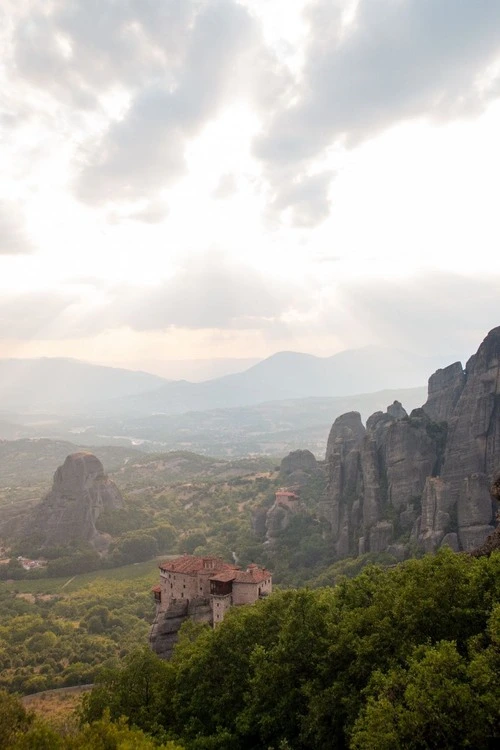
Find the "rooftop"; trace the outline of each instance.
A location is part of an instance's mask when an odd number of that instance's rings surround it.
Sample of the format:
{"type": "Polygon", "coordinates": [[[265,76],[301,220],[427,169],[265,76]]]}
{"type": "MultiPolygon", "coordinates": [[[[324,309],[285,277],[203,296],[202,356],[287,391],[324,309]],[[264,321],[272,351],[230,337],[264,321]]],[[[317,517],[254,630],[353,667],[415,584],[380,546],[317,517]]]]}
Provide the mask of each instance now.
{"type": "Polygon", "coordinates": [[[234,571],[237,567],[227,563],[220,558],[214,557],[201,557],[193,555],[183,555],[183,556],[161,563],[159,567],[163,571],[174,573],[181,573],[193,575],[200,572],[212,572],[216,573],[224,571],[234,571]]]}
{"type": "Polygon", "coordinates": [[[210,581],[223,582],[221,583],[233,581],[236,577],[239,571],[235,570],[230,571],[224,571],[215,575],[210,577],[210,581]]]}
{"type": "Polygon", "coordinates": [[[234,580],[235,583],[253,583],[255,584],[260,583],[271,577],[271,573],[267,569],[259,567],[255,565],[249,565],[246,571],[238,570],[236,573],[234,580]]]}
{"type": "Polygon", "coordinates": [[[209,576],[210,580],[224,583],[232,581],[236,583],[260,583],[269,578],[272,574],[266,568],[261,568],[254,563],[249,564],[246,570],[242,570],[236,565],[227,563],[220,558],[214,557],[201,557],[187,554],[171,560],[166,561],[160,564],[160,569],[164,572],[191,575],[205,573],[209,576]]]}

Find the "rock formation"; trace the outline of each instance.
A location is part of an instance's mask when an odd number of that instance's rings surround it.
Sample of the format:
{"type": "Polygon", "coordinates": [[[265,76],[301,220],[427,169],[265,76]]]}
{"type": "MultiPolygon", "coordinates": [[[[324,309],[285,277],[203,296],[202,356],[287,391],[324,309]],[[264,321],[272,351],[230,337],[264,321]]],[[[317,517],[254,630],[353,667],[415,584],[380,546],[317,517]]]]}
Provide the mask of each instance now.
{"type": "Polygon", "coordinates": [[[108,541],[107,536],[97,531],[95,523],[100,514],[105,511],[119,509],[124,505],[121,495],[115,484],[105,475],[102,464],[96,456],[88,452],[80,452],[67,456],[63,464],[55,471],[52,489],[35,509],[33,517],[25,529],[24,534],[39,539],[42,547],[73,544],[81,542],[91,543],[99,552],[105,549],[108,541]]]}
{"type": "Polygon", "coordinates": [[[208,598],[199,598],[192,600],[176,600],[171,603],[167,611],[163,612],[157,612],[150,633],[149,640],[151,648],[160,658],[168,660],[172,657],[173,651],[178,639],[178,633],[183,623],[189,620],[200,623],[212,624],[212,607],[208,598]]]}
{"type": "Polygon", "coordinates": [[[320,466],[312,452],[308,450],[296,450],[289,453],[282,461],[280,467],[279,481],[282,486],[275,494],[275,501],[269,509],[259,508],[254,511],[253,520],[253,526],[256,533],[265,534],[265,541],[272,544],[276,538],[288,527],[293,516],[305,510],[305,506],[300,500],[302,488],[307,488],[311,481],[320,476],[324,479],[324,466],[320,466]]]}
{"type": "Polygon", "coordinates": [[[327,446],[328,486],[321,513],[330,523],[335,551],[339,557],[366,552],[390,551],[399,557],[416,547],[432,552],[443,544],[458,550],[471,550],[479,546],[493,532],[495,514],[489,489],[493,478],[500,465],[500,327],[490,332],[475,355],[468,360],[465,371],[459,362],[437,371],[429,380],[428,398],[422,409],[416,409],[408,416],[399,401],[388,407],[386,413],[377,412],[368,419],[365,428],[358,413],[353,412],[340,416],[332,427],[327,446]]]}

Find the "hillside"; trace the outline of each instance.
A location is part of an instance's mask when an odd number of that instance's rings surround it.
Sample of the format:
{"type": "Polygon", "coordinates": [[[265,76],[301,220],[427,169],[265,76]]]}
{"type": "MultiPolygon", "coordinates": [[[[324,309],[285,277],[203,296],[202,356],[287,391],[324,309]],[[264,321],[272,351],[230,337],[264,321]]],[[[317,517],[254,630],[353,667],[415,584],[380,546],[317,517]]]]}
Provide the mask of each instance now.
{"type": "Polygon", "coordinates": [[[0,359],[0,411],[52,411],[81,408],[98,399],[107,399],[136,394],[154,389],[168,382],[163,378],[143,372],[95,365],[74,359],[60,358],[42,358],[38,359],[0,359]]]}
{"type": "Polygon", "coordinates": [[[293,352],[280,352],[266,359],[243,372],[199,383],[190,383],[186,381],[167,383],[154,391],[99,404],[101,413],[126,415],[175,414],[196,410],[245,406],[271,401],[317,397],[342,397],[390,389],[419,387],[427,378],[428,372],[447,362],[445,357],[430,359],[406,352],[378,347],[367,347],[359,350],[348,350],[326,358],[293,352]]]}

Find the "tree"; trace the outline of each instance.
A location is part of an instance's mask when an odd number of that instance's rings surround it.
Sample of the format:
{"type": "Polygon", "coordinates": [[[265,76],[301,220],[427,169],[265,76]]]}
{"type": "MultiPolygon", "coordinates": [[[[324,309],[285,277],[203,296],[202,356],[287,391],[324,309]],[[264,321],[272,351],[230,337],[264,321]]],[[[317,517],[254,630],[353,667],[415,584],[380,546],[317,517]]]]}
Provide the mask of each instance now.
{"type": "Polygon", "coordinates": [[[82,722],[92,722],[101,718],[107,710],[112,720],[117,720],[122,716],[126,716],[132,725],[158,736],[163,736],[163,727],[167,725],[170,706],[169,695],[169,687],[172,682],[172,668],[170,664],[161,660],[146,646],[129,654],[119,668],[103,670],[96,680],[96,687],[83,698],[81,716],[82,722]]]}
{"type": "Polygon", "coordinates": [[[457,651],[455,643],[443,641],[435,646],[418,648],[409,662],[408,669],[396,668],[385,674],[375,673],[371,687],[374,692],[354,727],[351,745],[352,750],[391,750],[396,747],[403,747],[409,750],[457,750],[461,748],[474,748],[478,750],[488,750],[488,723],[484,708],[472,687],[466,661],[457,651]]]}
{"type": "Polygon", "coordinates": [[[18,732],[27,730],[33,721],[33,716],[27,712],[18,698],[8,693],[4,690],[0,690],[0,750],[11,750],[15,736],[18,732]]]}

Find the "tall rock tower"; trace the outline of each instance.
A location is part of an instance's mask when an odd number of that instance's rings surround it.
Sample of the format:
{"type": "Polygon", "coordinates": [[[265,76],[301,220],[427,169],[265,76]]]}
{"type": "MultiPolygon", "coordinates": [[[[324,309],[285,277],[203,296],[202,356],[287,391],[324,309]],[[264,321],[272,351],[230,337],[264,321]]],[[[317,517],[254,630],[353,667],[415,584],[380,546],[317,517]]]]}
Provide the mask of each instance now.
{"type": "Polygon", "coordinates": [[[91,543],[99,552],[107,546],[107,537],[96,529],[95,523],[100,514],[105,511],[119,509],[124,507],[123,499],[116,485],[105,475],[102,463],[96,456],[88,452],[77,452],[66,457],[64,464],[55,471],[52,489],[35,509],[34,516],[26,526],[24,532],[25,536],[34,536],[40,539],[42,546],[52,546],[74,544],[80,542],[91,543]]]}
{"type": "Polygon", "coordinates": [[[388,551],[403,556],[417,546],[431,552],[445,544],[457,550],[471,550],[481,545],[494,528],[496,507],[489,490],[500,469],[500,327],[492,330],[464,368],[459,362],[437,371],[429,380],[428,399],[422,408],[416,409],[408,416],[398,401],[389,406],[386,413],[377,412],[368,419],[365,428],[358,413],[348,413],[338,418],[331,429],[326,456],[329,475],[329,483],[322,512],[331,525],[335,552],[339,557],[366,552],[388,551]]]}

